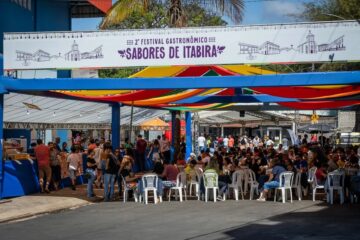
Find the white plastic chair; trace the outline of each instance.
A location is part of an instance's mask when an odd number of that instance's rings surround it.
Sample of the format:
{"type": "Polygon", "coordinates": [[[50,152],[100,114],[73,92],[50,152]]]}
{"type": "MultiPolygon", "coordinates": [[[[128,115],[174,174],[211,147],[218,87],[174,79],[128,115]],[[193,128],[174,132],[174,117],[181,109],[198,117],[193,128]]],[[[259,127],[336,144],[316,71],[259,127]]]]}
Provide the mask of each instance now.
{"type": "Polygon", "coordinates": [[[315,178],[315,174],[317,170],[317,167],[313,167],[309,169],[308,172],[308,179],[307,179],[311,186],[313,183],[315,178]]]}
{"type": "Polygon", "coordinates": [[[341,171],[334,171],[330,173],[329,173],[327,177],[328,190],[327,197],[328,202],[330,202],[330,204],[333,204],[334,192],[334,190],[338,191],[338,192],[340,196],[340,203],[343,204],[344,202],[344,186],[345,176],[345,172],[341,171]]]}
{"type": "Polygon", "coordinates": [[[303,200],[302,199],[302,195],[301,178],[301,172],[297,172],[294,178],[293,184],[292,185],[292,189],[296,189],[296,193],[299,201],[303,200]]]}
{"type": "Polygon", "coordinates": [[[212,190],[213,192],[213,199],[215,203],[216,201],[216,197],[218,190],[219,192],[218,183],[218,174],[213,172],[205,172],[203,177],[204,181],[205,193],[205,202],[209,201],[208,200],[208,194],[209,190],[212,190]]]}
{"type": "Polygon", "coordinates": [[[279,187],[275,189],[274,198],[274,202],[276,202],[277,190],[281,190],[282,196],[282,203],[285,203],[287,198],[286,197],[286,190],[289,190],[291,203],[293,202],[292,195],[292,191],[293,179],[294,173],[290,171],[285,171],[287,172],[282,172],[279,176],[279,187]]]}
{"type": "MultiPolygon", "coordinates": [[[[258,196],[259,194],[259,189],[258,191],[259,184],[256,180],[256,176],[254,171],[250,169],[248,169],[246,170],[248,177],[248,182],[247,180],[249,187],[250,185],[250,199],[251,201],[254,197],[254,190],[258,196]]],[[[245,183],[246,185],[246,182],[245,183]]]]}
{"type": "Polygon", "coordinates": [[[195,188],[195,193],[198,198],[199,201],[200,199],[200,191],[199,193],[200,187],[200,182],[203,174],[202,170],[198,169],[196,169],[194,173],[190,176],[191,178],[191,179],[188,184],[189,192],[189,196],[192,196],[192,190],[194,186],[195,188]]]}
{"type": "Polygon", "coordinates": [[[324,189],[325,191],[325,185],[321,185],[319,184],[315,175],[315,173],[313,179],[312,183],[313,189],[312,193],[313,195],[313,201],[315,201],[315,198],[317,189],[324,189]]]}
{"type": "MultiPolygon", "coordinates": [[[[157,196],[158,180],[158,176],[155,174],[146,174],[142,176],[142,182],[143,190],[142,194],[144,198],[144,203],[147,204],[148,204],[148,193],[152,191],[153,191],[154,198],[154,202],[156,205],[157,201],[157,196]]],[[[161,203],[162,201],[162,196],[159,196],[160,200],[161,203]]]]}
{"type": "MultiPolygon", "coordinates": [[[[180,202],[184,201],[183,200],[182,195],[184,191],[185,201],[186,199],[186,185],[187,187],[186,180],[186,174],[185,172],[181,172],[177,175],[176,186],[170,188],[169,190],[169,194],[168,198],[170,202],[171,194],[172,190],[174,190],[174,192],[178,193],[180,198],[180,202]]],[[[176,193],[176,197],[177,199],[177,195],[176,193]]]]}
{"type": "MultiPolygon", "coordinates": [[[[123,202],[125,203],[127,201],[128,197],[128,191],[133,189],[129,188],[124,177],[121,175],[120,175],[122,180],[123,188],[123,202]]],[[[133,193],[135,201],[136,202],[138,202],[138,197],[136,191],[133,192],[133,193]]]]}
{"type": "Polygon", "coordinates": [[[239,190],[240,188],[242,199],[243,201],[244,199],[244,193],[242,185],[242,183],[244,176],[244,172],[240,170],[236,171],[235,171],[232,176],[232,183],[228,185],[228,197],[230,193],[231,188],[232,189],[233,189],[236,202],[239,198],[239,190]]]}

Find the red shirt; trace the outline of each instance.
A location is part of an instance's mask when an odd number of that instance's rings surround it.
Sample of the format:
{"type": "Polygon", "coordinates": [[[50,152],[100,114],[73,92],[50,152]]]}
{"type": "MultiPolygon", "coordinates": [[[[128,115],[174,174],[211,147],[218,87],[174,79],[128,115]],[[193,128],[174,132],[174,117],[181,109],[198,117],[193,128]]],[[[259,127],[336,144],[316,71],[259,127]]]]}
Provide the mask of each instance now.
{"type": "Polygon", "coordinates": [[[136,144],[136,149],[138,153],[145,153],[147,145],[146,141],[143,139],[139,139],[136,144]]]}
{"type": "Polygon", "coordinates": [[[164,169],[163,176],[166,177],[166,180],[171,181],[176,181],[177,175],[179,172],[177,167],[171,164],[167,164],[169,165],[166,165],[164,169]]]}
{"type": "Polygon", "coordinates": [[[35,154],[38,164],[39,167],[45,166],[49,166],[50,162],[50,152],[49,147],[43,144],[36,146],[35,149],[35,154]]]}

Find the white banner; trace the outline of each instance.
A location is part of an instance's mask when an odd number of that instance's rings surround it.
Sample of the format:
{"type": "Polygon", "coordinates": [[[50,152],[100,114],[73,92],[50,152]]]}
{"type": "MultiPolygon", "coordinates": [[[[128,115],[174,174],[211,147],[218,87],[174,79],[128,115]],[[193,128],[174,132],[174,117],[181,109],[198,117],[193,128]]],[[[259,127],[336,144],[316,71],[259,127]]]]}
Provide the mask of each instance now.
{"type": "Polygon", "coordinates": [[[352,61],[360,61],[360,25],[355,21],[340,21],[338,22],[329,22],[271,25],[197,28],[163,29],[123,31],[28,33],[10,33],[4,35],[4,66],[5,70],[24,69],[65,69],[127,67],[136,66],[194,65],[239,64],[299,63],[304,62],[352,61]]]}

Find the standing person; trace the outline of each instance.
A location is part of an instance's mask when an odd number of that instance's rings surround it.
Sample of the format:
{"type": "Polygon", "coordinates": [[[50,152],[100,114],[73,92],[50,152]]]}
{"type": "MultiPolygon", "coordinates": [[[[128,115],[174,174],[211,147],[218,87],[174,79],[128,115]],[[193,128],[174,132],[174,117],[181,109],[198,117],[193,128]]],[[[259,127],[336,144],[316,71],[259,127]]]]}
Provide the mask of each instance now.
{"type": "Polygon", "coordinates": [[[197,140],[199,149],[199,152],[204,151],[205,151],[205,144],[206,140],[204,136],[203,135],[202,133],[198,138],[197,140]]]}
{"type": "Polygon", "coordinates": [[[27,151],[27,153],[31,156],[29,157],[33,160],[36,160],[35,151],[35,147],[38,145],[34,142],[32,143],[31,143],[30,147],[27,151]]]}
{"type": "Polygon", "coordinates": [[[133,144],[130,142],[129,138],[125,138],[125,142],[124,147],[125,149],[129,148],[133,148],[133,144]]]}
{"type": "Polygon", "coordinates": [[[61,152],[61,149],[59,145],[60,143],[60,137],[56,137],[55,139],[55,143],[54,146],[58,153],[61,152]]]}
{"type": "Polygon", "coordinates": [[[38,163],[39,177],[39,183],[41,188],[41,192],[44,192],[49,193],[49,186],[51,179],[50,157],[50,152],[49,148],[45,145],[43,143],[41,139],[37,139],[37,145],[35,148],[35,155],[38,163]],[[46,175],[46,179],[45,190],[44,189],[44,178],[46,175]]]}
{"type": "Polygon", "coordinates": [[[77,174],[79,171],[79,169],[81,161],[80,156],[77,152],[77,148],[74,146],[71,147],[71,152],[67,158],[69,173],[71,181],[72,187],[71,185],[72,190],[76,190],[76,182],[77,174]]]}
{"type": "Polygon", "coordinates": [[[94,197],[95,197],[95,195],[93,191],[93,184],[96,178],[96,174],[97,164],[94,158],[95,156],[95,152],[92,150],[88,150],[87,159],[87,167],[86,172],[88,176],[87,195],[89,198],[94,197]]]}
{"type": "Polygon", "coordinates": [[[102,172],[101,159],[102,149],[100,147],[100,142],[98,141],[95,142],[96,146],[94,150],[93,149],[94,154],[94,158],[97,166],[97,172],[96,176],[97,178],[95,182],[96,186],[99,187],[100,187],[101,183],[102,172]]]}
{"type": "MultiPolygon", "coordinates": [[[[163,159],[166,160],[170,161],[171,157],[170,150],[170,145],[171,145],[169,140],[167,139],[165,135],[162,135],[162,139],[159,141],[160,145],[161,154],[163,159]]],[[[159,138],[161,136],[158,136],[158,140],[159,138]]]]}
{"type": "Polygon", "coordinates": [[[136,144],[136,163],[138,166],[140,172],[146,171],[145,170],[145,154],[147,146],[147,142],[143,139],[141,134],[139,134],[138,137],[136,144]]]}
{"type": "Polygon", "coordinates": [[[235,142],[234,138],[230,135],[229,134],[229,139],[228,146],[230,149],[234,147],[235,142]]]}
{"type": "Polygon", "coordinates": [[[151,146],[150,150],[147,156],[147,158],[151,158],[150,157],[152,153],[152,161],[155,162],[160,160],[160,144],[158,140],[156,138],[151,146]]]}
{"type": "Polygon", "coordinates": [[[67,142],[63,142],[62,145],[62,150],[60,151],[67,153],[68,153],[67,144],[67,142]]]}
{"type": "Polygon", "coordinates": [[[97,146],[94,139],[90,139],[89,145],[88,145],[87,149],[90,150],[94,150],[97,146]]]}
{"type": "Polygon", "coordinates": [[[59,183],[61,179],[61,175],[60,158],[60,152],[59,152],[56,147],[58,145],[51,142],[47,145],[49,146],[50,154],[50,162],[52,174],[52,177],[53,185],[56,192],[58,189],[59,183]]]}
{"type": "Polygon", "coordinates": [[[226,135],[223,140],[224,147],[227,151],[229,147],[228,143],[229,145],[229,139],[226,135]]]}
{"type": "Polygon", "coordinates": [[[258,147],[260,142],[261,141],[257,135],[256,135],[254,139],[253,138],[253,143],[254,147],[258,147]]]}
{"type": "Polygon", "coordinates": [[[104,201],[109,201],[113,198],[114,194],[114,187],[116,176],[118,172],[119,168],[119,163],[116,158],[116,157],[113,152],[112,146],[109,144],[105,144],[104,146],[104,150],[105,154],[107,154],[106,164],[104,180],[104,201]]]}

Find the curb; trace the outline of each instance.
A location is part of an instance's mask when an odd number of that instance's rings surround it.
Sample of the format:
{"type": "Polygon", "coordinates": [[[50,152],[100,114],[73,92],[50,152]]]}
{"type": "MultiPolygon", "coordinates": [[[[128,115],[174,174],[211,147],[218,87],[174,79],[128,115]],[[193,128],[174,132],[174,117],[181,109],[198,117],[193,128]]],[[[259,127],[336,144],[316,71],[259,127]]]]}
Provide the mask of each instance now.
{"type": "Polygon", "coordinates": [[[68,210],[71,210],[86,206],[94,204],[95,203],[90,202],[86,202],[88,203],[73,205],[75,206],[70,206],[56,209],[52,210],[42,211],[35,213],[31,214],[25,214],[12,217],[11,217],[7,219],[0,220],[0,224],[7,223],[11,223],[11,222],[20,220],[24,219],[38,216],[47,214],[51,214],[61,212],[68,210]]]}

